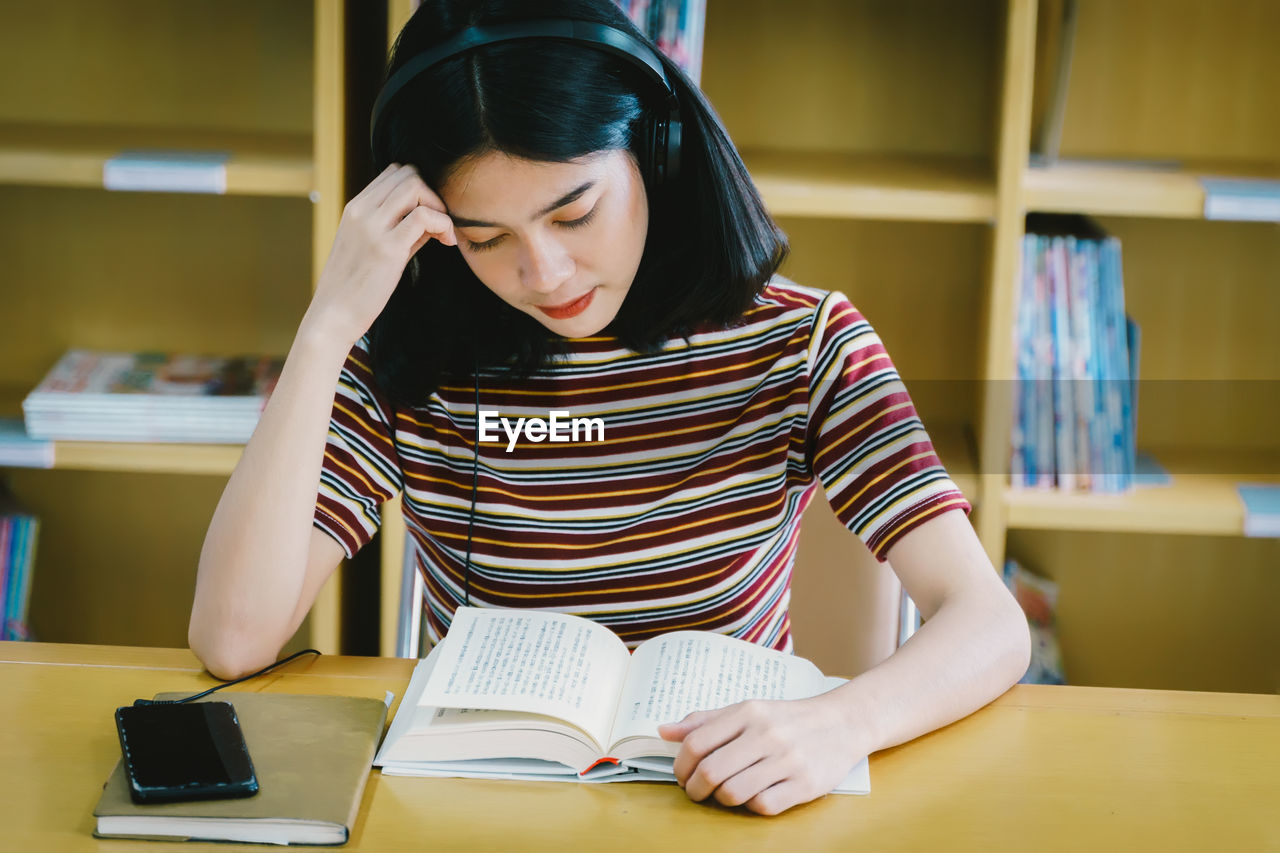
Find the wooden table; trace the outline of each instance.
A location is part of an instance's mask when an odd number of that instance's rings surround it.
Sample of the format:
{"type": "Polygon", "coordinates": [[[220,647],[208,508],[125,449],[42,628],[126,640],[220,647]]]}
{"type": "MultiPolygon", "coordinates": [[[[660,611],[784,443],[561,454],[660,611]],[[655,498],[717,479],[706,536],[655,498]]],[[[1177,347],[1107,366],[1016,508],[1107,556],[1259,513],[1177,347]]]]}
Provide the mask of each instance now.
{"type": "MultiPolygon", "coordinates": [[[[690,801],[671,784],[588,785],[371,776],[350,850],[680,850],[718,850],[805,853],[812,850],[1214,850],[1240,851],[1280,850],[1280,696],[1018,685],[996,702],[952,726],[871,757],[871,796],[830,796],[771,819],[690,801]]],[[[111,716],[115,707],[161,691],[195,691],[216,683],[187,650],[0,642],[0,849],[36,853],[77,850],[158,851],[163,843],[94,839],[92,811],[103,783],[120,754],[111,716]]],[[[413,665],[411,660],[343,657],[300,660],[240,688],[274,692],[327,693],[382,697],[386,689],[402,696],[413,665]]]]}

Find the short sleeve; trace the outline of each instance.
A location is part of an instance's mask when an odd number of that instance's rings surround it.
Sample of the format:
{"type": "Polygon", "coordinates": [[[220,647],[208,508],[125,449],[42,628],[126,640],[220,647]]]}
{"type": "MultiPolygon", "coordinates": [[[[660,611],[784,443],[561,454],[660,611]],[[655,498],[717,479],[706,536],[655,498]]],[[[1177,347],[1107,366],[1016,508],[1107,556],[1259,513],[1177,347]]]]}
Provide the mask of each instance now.
{"type": "Polygon", "coordinates": [[[968,512],[972,508],[945,471],[897,371],[876,332],[842,293],[831,293],[819,305],[809,349],[809,418],[807,436],[810,464],[839,520],[860,538],[880,561],[908,531],[933,517],[957,508],[968,512]]]}
{"type": "Polygon", "coordinates": [[[351,350],[340,372],[335,394],[319,485],[313,524],[335,539],[350,557],[368,543],[380,525],[380,506],[402,489],[403,478],[388,424],[391,406],[375,385],[366,343],[362,340],[351,350]]]}

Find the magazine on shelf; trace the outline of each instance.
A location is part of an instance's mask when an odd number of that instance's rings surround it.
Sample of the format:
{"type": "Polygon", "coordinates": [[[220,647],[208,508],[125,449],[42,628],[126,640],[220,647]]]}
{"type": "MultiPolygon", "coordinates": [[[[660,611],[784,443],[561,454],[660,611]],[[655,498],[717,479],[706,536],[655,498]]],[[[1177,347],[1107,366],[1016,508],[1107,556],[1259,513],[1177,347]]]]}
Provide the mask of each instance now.
{"type": "Polygon", "coordinates": [[[1014,331],[1017,386],[1014,396],[1011,454],[1011,485],[1021,488],[1056,488],[1063,491],[1122,492],[1134,486],[1136,399],[1140,329],[1125,313],[1119,241],[1082,216],[1029,215],[1023,246],[1023,266],[1014,331]]]}
{"type": "Polygon", "coordinates": [[[51,440],[243,443],[250,437],[268,397],[278,379],[284,359],[268,356],[229,357],[187,354],[103,352],[77,349],[67,352],[23,402],[26,431],[32,439],[51,440]]]}
{"type": "MultiPolygon", "coordinates": [[[[678,721],[694,710],[713,710],[750,698],[797,699],[818,695],[843,683],[843,679],[825,677],[809,660],[711,632],[679,631],[650,638],[632,653],[610,629],[578,616],[535,610],[499,610],[459,607],[447,636],[419,663],[374,764],[387,774],[584,782],[674,781],[672,766],[680,745],[658,737],[658,724],[678,721]]],[[[867,763],[864,758],[835,790],[841,793],[870,793],[867,763]]]]}

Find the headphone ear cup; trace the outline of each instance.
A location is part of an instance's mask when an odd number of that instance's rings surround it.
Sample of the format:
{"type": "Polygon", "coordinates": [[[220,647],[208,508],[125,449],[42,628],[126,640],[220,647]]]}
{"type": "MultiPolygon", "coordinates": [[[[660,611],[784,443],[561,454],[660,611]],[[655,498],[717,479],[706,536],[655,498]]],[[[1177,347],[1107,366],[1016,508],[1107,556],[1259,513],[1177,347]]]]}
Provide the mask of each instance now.
{"type": "Polygon", "coordinates": [[[664,173],[664,180],[669,183],[675,181],[679,176],[681,170],[682,124],[677,114],[665,122],[664,173]]]}
{"type": "Polygon", "coordinates": [[[667,182],[666,141],[666,132],[665,123],[659,118],[655,118],[650,123],[649,128],[648,153],[650,172],[655,187],[661,187],[667,182]]]}
{"type": "Polygon", "coordinates": [[[680,168],[680,151],[682,131],[681,123],[678,119],[670,120],[655,118],[650,122],[647,135],[646,154],[647,164],[646,174],[650,175],[654,186],[659,187],[671,184],[678,176],[680,168]]]}

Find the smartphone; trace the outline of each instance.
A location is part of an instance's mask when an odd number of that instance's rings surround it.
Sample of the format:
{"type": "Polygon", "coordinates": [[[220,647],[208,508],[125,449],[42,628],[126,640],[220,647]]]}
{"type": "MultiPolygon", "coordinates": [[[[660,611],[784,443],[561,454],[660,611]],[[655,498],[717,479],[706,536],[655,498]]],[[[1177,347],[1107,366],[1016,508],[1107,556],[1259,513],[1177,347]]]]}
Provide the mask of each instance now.
{"type": "Polygon", "coordinates": [[[137,804],[202,799],[245,797],[257,792],[259,786],[238,719],[230,702],[211,701],[179,704],[161,704],[125,706],[116,709],[115,717],[131,798],[137,804]]]}

